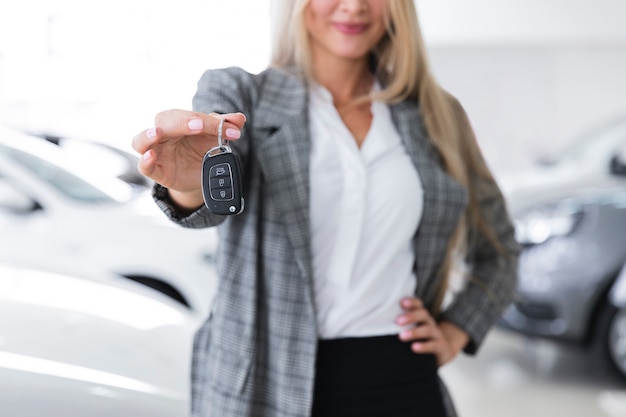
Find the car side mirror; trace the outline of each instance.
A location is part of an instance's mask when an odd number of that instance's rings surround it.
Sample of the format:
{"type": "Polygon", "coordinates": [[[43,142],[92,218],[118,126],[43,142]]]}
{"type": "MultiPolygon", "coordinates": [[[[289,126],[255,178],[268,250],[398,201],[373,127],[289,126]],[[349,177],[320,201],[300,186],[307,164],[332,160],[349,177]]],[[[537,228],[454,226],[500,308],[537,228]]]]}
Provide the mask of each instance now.
{"type": "Polygon", "coordinates": [[[622,156],[618,154],[613,156],[610,163],[610,172],[612,175],[619,176],[626,176],[626,160],[621,157],[622,156]]]}
{"type": "Polygon", "coordinates": [[[0,179],[0,210],[4,210],[19,214],[24,214],[29,213],[41,208],[41,207],[37,202],[18,190],[11,184],[0,179]]]}

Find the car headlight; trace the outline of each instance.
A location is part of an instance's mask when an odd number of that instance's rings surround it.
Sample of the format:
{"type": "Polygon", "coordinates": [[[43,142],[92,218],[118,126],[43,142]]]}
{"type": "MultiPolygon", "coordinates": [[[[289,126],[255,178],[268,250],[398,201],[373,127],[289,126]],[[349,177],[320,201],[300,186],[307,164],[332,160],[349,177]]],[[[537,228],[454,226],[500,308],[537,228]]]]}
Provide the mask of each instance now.
{"type": "Polygon", "coordinates": [[[583,215],[581,208],[569,205],[560,205],[556,206],[537,208],[527,211],[514,220],[515,226],[516,239],[520,244],[533,245],[541,244],[551,238],[561,236],[565,236],[571,233],[580,221],[583,215]]]}

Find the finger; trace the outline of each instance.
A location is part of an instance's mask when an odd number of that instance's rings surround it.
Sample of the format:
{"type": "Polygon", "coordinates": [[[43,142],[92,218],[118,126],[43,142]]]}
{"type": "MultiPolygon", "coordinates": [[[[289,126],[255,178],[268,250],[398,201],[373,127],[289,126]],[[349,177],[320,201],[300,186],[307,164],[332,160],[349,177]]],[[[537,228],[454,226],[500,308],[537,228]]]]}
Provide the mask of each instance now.
{"type": "Polygon", "coordinates": [[[157,129],[154,127],[143,131],[135,136],[132,140],[132,146],[135,151],[142,155],[152,146],[156,143],[158,134],[157,129]]]}
{"type": "Polygon", "coordinates": [[[142,155],[138,162],[138,169],[141,174],[147,177],[152,178],[153,173],[156,165],[156,152],[153,150],[146,150],[142,155]]]}
{"type": "Polygon", "coordinates": [[[208,114],[217,120],[210,120],[207,126],[209,127],[204,131],[214,136],[219,136],[220,121],[224,119],[224,123],[222,127],[222,137],[228,140],[236,140],[240,138],[242,129],[246,121],[246,116],[242,113],[219,114],[215,113],[208,114]]]}
{"type": "Polygon", "coordinates": [[[210,113],[210,115],[214,116],[221,119],[225,119],[225,127],[227,123],[231,123],[237,127],[237,128],[242,129],[246,122],[247,118],[244,113],[238,112],[236,113],[220,114],[214,113],[210,113]]]}
{"type": "Polygon", "coordinates": [[[396,319],[396,324],[403,326],[405,325],[421,323],[432,323],[433,321],[432,317],[429,312],[429,311],[424,308],[419,308],[400,314],[396,319]]]}
{"type": "Polygon", "coordinates": [[[237,140],[240,136],[240,131],[245,121],[245,116],[240,113],[236,113],[225,115],[209,114],[176,109],[172,109],[158,113],[155,119],[155,126],[163,138],[179,137],[202,134],[207,134],[213,136],[217,136],[221,118],[225,120],[223,127],[222,133],[225,138],[229,140],[237,140]]]}
{"type": "Polygon", "coordinates": [[[418,308],[423,308],[423,304],[422,300],[416,297],[405,297],[400,300],[401,307],[406,310],[408,310],[418,308]]]}
{"type": "Polygon", "coordinates": [[[429,353],[438,354],[439,350],[436,342],[432,341],[422,341],[416,342],[411,343],[411,350],[416,353],[429,353]]]}
{"type": "Polygon", "coordinates": [[[400,332],[399,336],[401,340],[405,341],[416,340],[428,340],[437,338],[438,334],[432,325],[425,324],[423,325],[408,328],[400,332]]]}

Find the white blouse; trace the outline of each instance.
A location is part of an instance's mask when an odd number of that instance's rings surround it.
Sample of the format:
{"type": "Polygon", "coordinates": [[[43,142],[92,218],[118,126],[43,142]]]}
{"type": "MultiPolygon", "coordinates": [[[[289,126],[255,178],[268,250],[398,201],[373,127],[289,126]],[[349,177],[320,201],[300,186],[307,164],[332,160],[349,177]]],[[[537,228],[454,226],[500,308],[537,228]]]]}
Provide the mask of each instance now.
{"type": "Polygon", "coordinates": [[[319,337],[325,339],[330,338],[397,334],[401,329],[393,320],[401,313],[400,298],[413,295],[416,284],[414,269],[415,256],[412,241],[422,215],[423,191],[418,174],[407,153],[395,128],[387,104],[373,101],[371,109],[373,116],[371,127],[360,149],[333,105],[331,94],[323,86],[312,84],[309,100],[309,116],[312,144],[310,159],[310,179],[311,201],[310,209],[315,300],[319,337]]]}

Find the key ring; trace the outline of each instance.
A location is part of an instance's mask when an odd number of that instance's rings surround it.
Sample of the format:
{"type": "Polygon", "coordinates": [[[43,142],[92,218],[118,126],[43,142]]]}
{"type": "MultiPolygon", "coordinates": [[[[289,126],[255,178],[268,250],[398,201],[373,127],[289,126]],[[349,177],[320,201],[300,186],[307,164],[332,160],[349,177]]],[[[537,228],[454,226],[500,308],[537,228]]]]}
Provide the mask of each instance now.
{"type": "Polygon", "coordinates": [[[224,119],[222,118],[221,117],[218,127],[218,147],[221,148],[224,146],[222,138],[223,132],[224,119]]]}
{"type": "Polygon", "coordinates": [[[231,148],[226,144],[228,144],[228,140],[223,141],[222,135],[223,136],[222,130],[223,132],[224,119],[222,118],[221,117],[218,127],[217,137],[218,141],[218,146],[212,148],[206,153],[210,156],[214,156],[212,155],[214,151],[225,152],[232,152],[231,148]]]}

